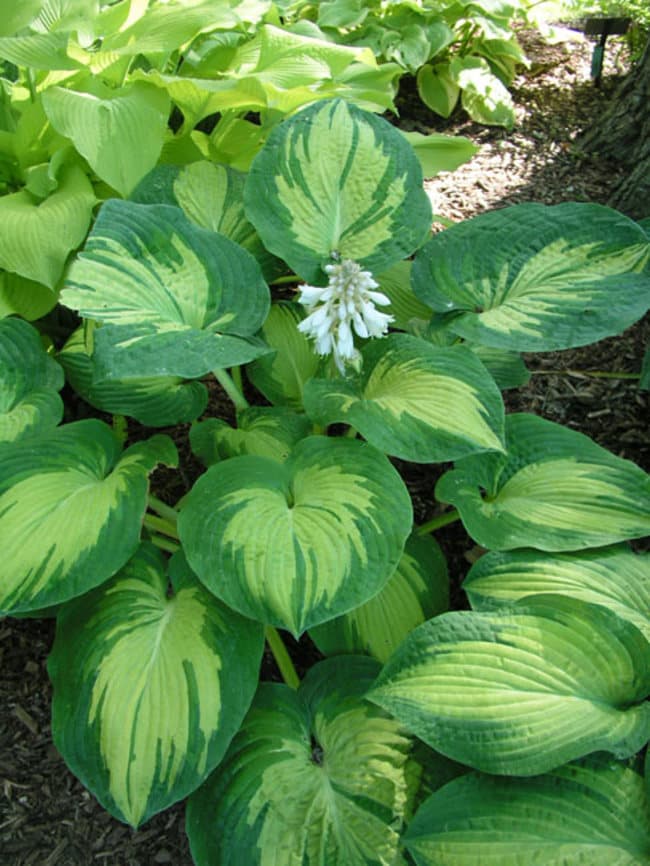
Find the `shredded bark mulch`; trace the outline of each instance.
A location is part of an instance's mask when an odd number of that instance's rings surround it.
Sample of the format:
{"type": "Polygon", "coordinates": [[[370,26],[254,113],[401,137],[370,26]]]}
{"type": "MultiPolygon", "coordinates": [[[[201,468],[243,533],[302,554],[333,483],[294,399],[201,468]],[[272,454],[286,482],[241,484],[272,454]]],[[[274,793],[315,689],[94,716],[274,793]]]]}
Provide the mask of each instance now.
{"type": "MultiPolygon", "coordinates": [[[[0,860],[4,866],[153,866],[157,864],[191,865],[181,804],[155,817],[137,832],[112,819],[69,772],[50,741],[50,689],[45,662],[55,633],[53,620],[7,619],[0,621],[0,860]]],[[[465,219],[489,209],[525,201],[552,203],[574,200],[605,203],[622,173],[618,167],[579,150],[578,135],[598,118],[626,66],[625,53],[615,39],[609,40],[602,86],[597,89],[589,77],[591,44],[581,39],[548,47],[534,32],[520,35],[532,64],[514,82],[517,123],[513,131],[478,126],[458,112],[447,122],[434,118],[406,87],[400,101],[400,123],[408,128],[465,135],[481,146],[479,154],[457,171],[426,182],[436,214],[454,220],[465,219]]],[[[635,379],[619,378],[617,374],[638,374],[645,346],[650,342],[650,322],[646,319],[620,336],[583,349],[530,356],[527,360],[534,373],[528,386],[506,396],[509,411],[531,411],[587,434],[612,451],[650,470],[650,435],[648,429],[648,393],[639,391],[635,379]]],[[[418,521],[426,519],[435,509],[431,491],[440,467],[416,467],[412,464],[401,467],[414,498],[418,521]]],[[[474,554],[462,527],[453,526],[440,533],[456,589],[474,554]]],[[[181,477],[179,482],[159,476],[157,494],[174,502],[193,479],[181,477]],[[167,484],[180,484],[180,489],[165,488],[167,484]]],[[[315,652],[306,639],[294,648],[299,668],[308,665],[315,652]]],[[[187,457],[186,428],[175,434],[187,457]]],[[[269,659],[264,663],[264,677],[275,676],[269,659]]]]}

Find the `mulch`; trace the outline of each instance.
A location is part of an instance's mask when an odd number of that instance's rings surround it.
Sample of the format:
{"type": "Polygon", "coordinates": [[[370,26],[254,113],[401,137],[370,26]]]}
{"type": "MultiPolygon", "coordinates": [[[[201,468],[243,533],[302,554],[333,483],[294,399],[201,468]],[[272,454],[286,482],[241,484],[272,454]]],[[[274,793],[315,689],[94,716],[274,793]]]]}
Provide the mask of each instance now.
{"type": "MultiPolygon", "coordinates": [[[[171,863],[177,866],[192,866],[185,833],[182,803],[155,817],[136,832],[109,816],[66,768],[51,742],[49,723],[51,692],[45,662],[55,633],[53,620],[5,619],[0,621],[0,860],[3,866],[148,866],[171,863]]],[[[532,65],[517,78],[512,89],[518,121],[513,131],[479,126],[457,112],[447,122],[435,118],[416,101],[413,86],[405,86],[400,102],[400,121],[405,127],[467,136],[482,147],[480,153],[461,169],[426,182],[437,215],[461,220],[492,208],[529,200],[550,203],[573,200],[605,203],[621,175],[620,167],[580,151],[579,134],[598,118],[626,67],[625,51],[616,40],[609,40],[602,86],[597,89],[589,77],[591,44],[583,40],[548,46],[535,34],[523,32],[521,36],[532,65]]],[[[528,386],[506,396],[509,411],[531,411],[587,434],[606,448],[650,470],[649,398],[632,379],[616,378],[616,373],[639,373],[644,347],[650,344],[650,322],[648,318],[619,336],[586,348],[531,356],[527,360],[534,373],[528,386]]],[[[440,467],[401,466],[413,496],[418,520],[426,519],[434,508],[431,491],[440,467]]],[[[472,557],[471,543],[458,526],[439,534],[457,587],[472,557]]],[[[315,656],[307,638],[292,649],[301,667],[315,656]]],[[[165,477],[157,478],[158,493],[176,498],[182,491],[165,490],[165,477]]],[[[187,428],[179,428],[175,436],[187,453],[187,428]]],[[[263,677],[276,677],[270,659],[265,660],[263,677]]],[[[180,481],[186,487],[192,480],[186,477],[180,481]]]]}

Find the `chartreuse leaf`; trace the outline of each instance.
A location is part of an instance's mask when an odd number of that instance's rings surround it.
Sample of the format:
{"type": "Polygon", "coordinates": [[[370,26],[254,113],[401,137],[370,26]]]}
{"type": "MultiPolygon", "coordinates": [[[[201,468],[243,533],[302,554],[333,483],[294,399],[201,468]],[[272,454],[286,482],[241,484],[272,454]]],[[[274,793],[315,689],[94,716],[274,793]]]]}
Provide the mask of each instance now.
{"type": "Polygon", "coordinates": [[[450,116],[457,103],[460,92],[460,87],[455,76],[451,73],[449,63],[437,63],[435,64],[425,64],[418,70],[416,81],[419,96],[426,106],[436,113],[446,118],[450,116]]]}
{"type": "Polygon", "coordinates": [[[438,481],[435,493],[438,499],[456,506],[469,533],[478,543],[490,549],[505,550],[528,546],[550,551],[566,551],[599,546],[646,535],[650,530],[650,477],[633,463],[615,456],[582,434],[536,416],[522,413],[506,416],[507,455],[474,455],[461,461],[438,481]]]}
{"type": "Polygon", "coordinates": [[[247,216],[256,227],[267,249],[285,260],[294,271],[307,281],[323,280],[322,268],[336,252],[341,258],[359,261],[365,269],[378,272],[411,254],[423,241],[430,229],[431,213],[429,201],[422,187],[422,173],[414,153],[398,131],[384,120],[340,99],[320,102],[301,111],[274,129],[263,149],[254,160],[246,183],[245,198],[247,216]]]}
{"type": "Polygon", "coordinates": [[[296,693],[284,685],[263,683],[244,722],[222,764],[188,802],[187,828],[192,854],[197,866],[294,866],[406,866],[399,849],[399,835],[409,804],[411,764],[408,757],[410,745],[399,724],[361,698],[379,669],[375,660],[355,656],[327,660],[312,668],[296,693]]]}
{"type": "Polygon", "coordinates": [[[627,766],[598,756],[561,767],[549,774],[527,779],[503,779],[472,773],[452,781],[436,792],[421,806],[402,840],[419,866],[543,866],[643,866],[650,861],[650,807],[642,776],[627,766]]]}
{"type": "Polygon", "coordinates": [[[449,460],[478,451],[503,450],[503,406],[499,390],[485,369],[470,350],[461,346],[446,348],[435,347],[418,338],[403,334],[394,334],[383,340],[369,342],[363,350],[363,368],[360,376],[334,379],[313,378],[305,385],[304,398],[306,412],[318,424],[327,425],[336,421],[350,423],[372,444],[390,455],[416,462],[433,462],[449,460]]]}
{"type": "Polygon", "coordinates": [[[650,661],[647,641],[637,628],[606,608],[563,596],[538,596],[495,612],[456,612],[443,614],[416,628],[392,656],[368,696],[393,715],[409,730],[446,756],[489,773],[526,776],[539,774],[600,749],[612,752],[618,757],[630,757],[650,739],[650,661]]]}
{"type": "Polygon", "coordinates": [[[526,596],[546,593],[566,595],[604,606],[631,622],[650,639],[650,554],[636,554],[624,545],[576,553],[546,554],[531,550],[503,553],[490,551],[473,565],[462,585],[474,609],[487,610],[506,604],[511,604],[526,596]]]}
{"type": "Polygon", "coordinates": [[[95,332],[94,362],[97,378],[139,378],[143,376],[172,376],[195,379],[214,369],[242,363],[266,351],[265,347],[245,339],[261,326],[269,306],[269,290],[253,257],[224,236],[202,229],[190,222],[180,209],[166,205],[146,205],[111,199],[103,205],[85,247],[71,266],[61,296],[62,303],[79,310],[83,316],[106,323],[95,332]]]}
{"type": "Polygon", "coordinates": [[[584,345],[621,332],[643,315],[650,305],[650,275],[642,273],[650,251],[647,236],[636,223],[617,212],[597,204],[565,203],[549,207],[538,204],[522,204],[484,214],[435,235],[417,254],[411,274],[416,295],[438,313],[448,314],[448,327],[458,335],[474,343],[518,351],[544,351],[584,345]]]}
{"type": "Polygon", "coordinates": [[[48,118],[57,132],[70,139],[98,176],[123,196],[127,196],[136,185],[155,165],[160,154],[166,133],[170,102],[166,94],[153,86],[140,82],[136,82],[116,92],[107,92],[104,98],[88,93],[74,91],[54,86],[43,93],[43,104],[48,118]]]}
{"type": "Polygon", "coordinates": [[[42,202],[25,189],[0,197],[0,222],[5,227],[0,234],[0,267],[53,289],[60,279],[68,254],[82,243],[87,233],[96,199],[90,181],[79,167],[70,164],[61,170],[57,190],[42,202]]]}
{"type": "Polygon", "coordinates": [[[449,603],[449,583],[444,555],[433,538],[410,535],[396,570],[380,593],[364,604],[343,615],[311,629],[310,636],[324,655],[336,655],[342,653],[367,653],[384,664],[400,643],[416,626],[446,610],[449,603]]]}
{"type": "Polygon", "coordinates": [[[176,449],[168,437],[159,435],[130,447],[122,455],[116,437],[108,426],[97,420],[75,422],[24,441],[0,445],[0,548],[3,552],[3,570],[0,585],[0,610],[9,613],[33,610],[66,601],[97,586],[121,568],[137,547],[148,494],[148,475],[158,463],[176,464],[176,449]]]}
{"type": "Polygon", "coordinates": [[[319,360],[306,336],[298,330],[298,325],[305,316],[304,308],[299,304],[287,302],[279,302],[272,305],[270,312],[262,327],[261,333],[266,343],[274,350],[273,354],[266,355],[256,360],[247,367],[247,375],[258,390],[271,402],[300,410],[303,408],[303,392],[305,384],[319,369],[319,360]]]}
{"type": "Polygon", "coordinates": [[[58,617],[57,636],[48,666],[54,689],[52,730],[55,744],[72,770],[114,816],[135,827],[197,788],[219,762],[243,718],[254,695],[263,647],[263,627],[230,611],[201,586],[182,559],[169,564],[174,593],[170,596],[164,558],[152,545],[144,544],[116,576],[103,586],[64,607],[58,617]]]}
{"type": "Polygon", "coordinates": [[[384,455],[360,441],[313,436],[299,442],[283,464],[269,458],[247,456],[232,458],[208,469],[186,497],[177,526],[191,567],[213,593],[242,614],[290,630],[294,635],[361,604],[380,591],[396,567],[412,525],[411,501],[402,480],[384,455]]]}
{"type": "Polygon", "coordinates": [[[433,178],[441,172],[453,171],[457,168],[471,159],[480,149],[466,137],[431,133],[425,135],[416,131],[401,131],[413,149],[420,162],[424,177],[433,178]]]}
{"type": "Polygon", "coordinates": [[[68,382],[77,393],[92,406],[109,413],[133,417],[145,426],[158,427],[193,421],[206,409],[208,396],[206,387],[201,382],[186,382],[177,377],[164,376],[136,378],[125,380],[113,379],[95,380],[93,360],[87,352],[82,327],[72,334],[59,354],[58,359],[65,370],[68,382]]]}
{"type": "Polygon", "coordinates": [[[413,294],[410,282],[412,263],[409,259],[397,263],[381,273],[375,275],[380,291],[389,298],[390,304],[382,308],[382,312],[386,312],[395,318],[390,327],[408,331],[414,321],[428,322],[431,318],[431,310],[413,294]]]}
{"type": "Polygon", "coordinates": [[[293,446],[312,431],[312,425],[304,415],[299,415],[283,407],[254,406],[242,411],[237,416],[238,425],[235,429],[221,419],[211,418],[193,425],[190,431],[190,441],[193,452],[208,466],[225,459],[245,455],[256,455],[270,458],[283,462],[288,456],[293,446]]]}
{"type": "Polygon", "coordinates": [[[0,320],[0,442],[12,441],[55,428],[63,417],[63,404],[58,393],[65,383],[62,369],[44,350],[38,332],[21,319],[7,318],[0,320]]]}
{"type": "Polygon", "coordinates": [[[28,321],[33,321],[44,316],[53,309],[57,302],[58,295],[48,287],[40,283],[25,278],[17,274],[4,271],[0,271],[0,318],[13,315],[17,315],[28,321]]]}

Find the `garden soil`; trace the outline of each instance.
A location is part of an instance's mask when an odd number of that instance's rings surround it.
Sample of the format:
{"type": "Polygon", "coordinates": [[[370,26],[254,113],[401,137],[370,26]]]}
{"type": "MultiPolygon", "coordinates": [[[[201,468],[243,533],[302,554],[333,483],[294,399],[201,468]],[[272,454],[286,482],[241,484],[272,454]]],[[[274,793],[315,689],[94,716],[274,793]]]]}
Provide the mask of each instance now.
{"type": "MultiPolygon", "coordinates": [[[[574,40],[548,46],[536,33],[522,32],[521,39],[531,63],[512,86],[517,122],[512,131],[476,125],[459,111],[446,121],[438,120],[419,103],[413,82],[405,82],[398,102],[399,117],[392,120],[407,129],[465,135],[481,147],[479,154],[455,172],[426,181],[435,214],[457,221],[493,209],[529,200],[551,204],[571,200],[605,203],[622,174],[619,166],[580,151],[579,134],[597,121],[627,65],[624,46],[612,38],[608,43],[604,78],[598,89],[589,78],[592,45],[574,33],[574,40]]],[[[0,865],[5,866],[192,866],[184,829],[184,811],[182,803],[157,816],[136,832],[110,817],[67,769],[52,743],[49,729],[51,690],[46,671],[46,659],[55,633],[52,620],[0,620],[0,865]]],[[[639,373],[644,347],[650,343],[650,321],[646,319],[620,336],[583,349],[530,356],[527,360],[534,374],[526,388],[505,394],[509,411],[528,411],[579,430],[613,452],[650,470],[649,395],[638,390],[635,380],[618,376],[639,373]]],[[[437,533],[449,560],[455,606],[465,606],[459,584],[472,561],[480,554],[458,524],[437,533]]],[[[187,447],[186,425],[172,431],[182,456],[182,472],[154,474],[154,492],[173,504],[189,487],[200,470],[187,447]]],[[[410,489],[418,523],[437,512],[431,489],[443,468],[399,463],[398,467],[410,489]]],[[[300,672],[319,656],[307,638],[290,646],[300,672]]],[[[73,402],[67,420],[76,420],[89,410],[73,402]]],[[[271,659],[264,661],[263,678],[277,678],[271,659]]],[[[130,424],[130,434],[136,439],[150,433],[130,424]]],[[[223,396],[214,388],[211,403],[223,405],[223,396]]]]}

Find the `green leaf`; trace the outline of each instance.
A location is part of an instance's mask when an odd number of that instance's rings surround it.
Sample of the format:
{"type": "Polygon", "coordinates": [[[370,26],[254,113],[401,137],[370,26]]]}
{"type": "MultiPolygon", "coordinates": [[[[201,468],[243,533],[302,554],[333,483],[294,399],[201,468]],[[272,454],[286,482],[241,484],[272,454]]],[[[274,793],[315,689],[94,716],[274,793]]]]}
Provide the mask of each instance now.
{"type": "Polygon", "coordinates": [[[650,477],[634,464],[613,455],[582,434],[536,416],[521,413],[506,416],[506,439],[509,449],[506,455],[474,455],[460,462],[439,480],[434,494],[440,501],[455,504],[468,531],[480,545],[491,549],[504,550],[528,546],[550,551],[566,551],[600,546],[646,535],[650,529],[650,477]]]}
{"type": "Polygon", "coordinates": [[[294,635],[361,604],[380,591],[396,567],[412,525],[411,501],[401,478],[382,454],[362,442],[313,436],[299,442],[283,465],[272,459],[254,456],[237,457],[211,467],[195,484],[185,500],[178,521],[179,533],[191,567],[214,594],[242,614],[290,630],[294,635]]]}
{"type": "Polygon", "coordinates": [[[221,766],[188,802],[187,830],[196,866],[291,866],[298,863],[308,866],[406,866],[399,850],[399,834],[409,803],[409,742],[396,722],[361,699],[377,670],[376,662],[366,658],[330,659],[311,669],[297,693],[282,685],[262,683],[251,709],[221,766]]]}
{"type": "Polygon", "coordinates": [[[451,75],[448,63],[424,64],[418,71],[416,80],[418,93],[422,102],[434,112],[445,118],[450,116],[457,103],[460,92],[460,88],[455,78],[451,75]]]}
{"type": "Polygon", "coordinates": [[[513,352],[488,346],[470,345],[469,347],[484,365],[501,390],[516,388],[526,385],[530,379],[531,374],[520,355],[513,352]]]}
{"type": "Polygon", "coordinates": [[[349,423],[379,450],[406,460],[425,463],[450,460],[478,451],[503,450],[503,408],[500,392],[483,367],[470,350],[460,346],[448,348],[434,347],[420,339],[403,334],[395,334],[384,339],[369,342],[363,350],[363,369],[359,376],[335,379],[311,379],[305,386],[304,399],[306,412],[317,423],[324,426],[336,422],[349,423]]]}
{"type": "Polygon", "coordinates": [[[422,174],[417,159],[401,134],[386,121],[337,99],[315,104],[290,118],[274,129],[265,146],[252,164],[245,190],[246,212],[268,249],[283,259],[306,281],[323,280],[322,268],[336,252],[343,259],[355,260],[371,271],[380,271],[411,254],[427,236],[431,221],[430,203],[422,187],[422,174]]]}
{"type": "Polygon", "coordinates": [[[299,331],[297,326],[305,316],[304,308],[299,304],[287,302],[279,302],[273,304],[267,318],[262,327],[261,334],[264,341],[275,351],[258,359],[246,367],[248,377],[258,390],[271,402],[299,410],[303,409],[303,392],[305,384],[318,370],[320,363],[307,337],[299,331]]]}
{"type": "Polygon", "coordinates": [[[0,610],[9,613],[36,610],[66,601],[97,586],[121,568],[137,547],[148,494],[148,475],[159,462],[174,464],[177,459],[175,447],[167,436],[158,436],[133,446],[121,455],[116,437],[108,426],[95,419],[70,424],[20,442],[0,446],[0,548],[3,552],[3,573],[0,585],[0,610]]]}
{"type": "Polygon", "coordinates": [[[47,355],[42,345],[38,332],[24,321],[13,318],[0,319],[0,442],[8,442],[50,430],[58,425],[63,415],[63,404],[58,394],[64,384],[63,371],[55,361],[47,355]]]}
{"type": "Polygon", "coordinates": [[[166,133],[170,104],[168,96],[156,88],[137,81],[115,93],[108,91],[105,98],[82,92],[77,92],[58,87],[50,87],[43,95],[44,108],[53,127],[62,135],[70,139],[98,176],[123,196],[127,196],[136,185],[157,163],[166,133]]]}
{"type": "Polygon", "coordinates": [[[82,243],[89,227],[96,198],[89,180],[77,166],[72,165],[64,168],[60,173],[58,189],[42,202],[25,190],[0,197],[0,222],[6,227],[0,235],[0,267],[53,289],[60,279],[68,254],[82,243]]]}
{"type": "Polygon", "coordinates": [[[222,419],[210,418],[191,427],[190,434],[190,442],[193,451],[203,462],[207,466],[232,457],[248,455],[267,457],[283,462],[287,459],[293,446],[311,432],[313,426],[304,415],[299,415],[283,407],[254,406],[240,412],[237,419],[238,425],[235,429],[222,419]]]}
{"type": "Polygon", "coordinates": [[[70,268],[61,297],[62,302],[78,310],[83,316],[106,323],[95,334],[96,375],[100,378],[138,378],[157,375],[196,379],[214,369],[244,363],[267,349],[245,338],[257,331],[267,314],[270,292],[253,257],[222,235],[202,229],[190,222],[179,209],[165,205],[144,205],[112,199],[103,205],[84,249],[70,268]]]}
{"type": "Polygon", "coordinates": [[[650,692],[650,654],[647,641],[636,627],[603,607],[561,596],[539,596],[514,606],[487,613],[462,611],[443,614],[417,628],[395,652],[369,693],[369,698],[394,715],[408,730],[448,757],[489,773],[523,776],[537,775],[595,751],[604,750],[628,758],[650,739],[650,703],[644,702],[650,692]]]}
{"type": "Polygon", "coordinates": [[[584,345],[621,332],[643,315],[650,305],[650,276],[640,273],[648,259],[650,245],[641,227],[622,215],[598,204],[566,203],[550,207],[538,204],[522,204],[484,214],[435,235],[416,255],[412,275],[414,293],[438,313],[446,314],[450,331],[474,343],[517,351],[547,351],[584,345]]]}
{"type": "Polygon", "coordinates": [[[509,130],[514,126],[515,119],[513,102],[510,93],[497,76],[493,74],[488,63],[484,58],[475,56],[453,57],[450,63],[450,73],[461,89],[461,104],[472,119],[481,123],[502,126],[509,130]]]}
{"type": "Polygon", "coordinates": [[[247,711],[255,691],[263,646],[263,628],[227,609],[198,583],[183,560],[173,559],[170,568],[174,591],[170,598],[164,557],[151,545],[145,544],[115,577],[104,586],[66,606],[58,616],[56,641],[47,666],[54,686],[52,731],[54,742],[71,769],[113,815],[135,827],[196,789],[218,764],[247,711]]]}
{"type": "Polygon", "coordinates": [[[642,777],[631,768],[609,760],[594,758],[562,767],[549,774],[530,779],[501,779],[473,773],[454,780],[436,792],[422,805],[408,829],[403,841],[419,866],[542,866],[642,866],[650,860],[650,808],[642,777]]]}
{"type": "Polygon", "coordinates": [[[126,380],[112,379],[97,381],[94,377],[93,361],[86,349],[83,328],[79,328],[68,340],[57,357],[65,370],[68,382],[77,393],[92,406],[108,413],[133,417],[143,425],[151,427],[169,426],[195,420],[206,408],[208,397],[206,386],[199,382],[184,382],[181,378],[165,376],[135,378],[126,380]]]}
{"type": "Polygon", "coordinates": [[[420,162],[424,178],[432,178],[440,173],[453,171],[461,165],[469,161],[478,151],[479,147],[466,137],[431,133],[425,135],[416,131],[401,131],[413,149],[420,162]]]}
{"type": "Polygon", "coordinates": [[[58,298],[57,294],[45,285],[5,271],[0,271],[0,318],[16,315],[28,321],[34,321],[44,316],[54,308],[58,298]]]}
{"type": "Polygon", "coordinates": [[[0,57],[11,62],[20,67],[26,67],[37,70],[68,70],[72,71],[82,69],[82,65],[68,55],[68,47],[70,39],[70,33],[59,32],[57,33],[34,33],[17,36],[0,37],[0,57]]]}
{"type": "Polygon", "coordinates": [[[3,0],[0,3],[0,34],[3,36],[10,36],[28,26],[38,13],[42,4],[42,0],[22,0],[18,5],[12,0],[3,0]]]}
{"type": "Polygon", "coordinates": [[[639,389],[650,390],[650,346],[646,348],[643,360],[639,385],[639,389]]]}
{"type": "Polygon", "coordinates": [[[511,604],[529,595],[546,594],[561,594],[604,606],[635,625],[650,641],[650,554],[635,554],[625,545],[577,553],[542,554],[536,551],[489,552],[472,566],[463,584],[473,609],[486,610],[505,604],[511,604]]]}
{"type": "Polygon", "coordinates": [[[325,655],[337,655],[343,653],[365,653],[384,663],[407,635],[424,621],[447,610],[449,602],[449,584],[444,556],[434,539],[411,534],[396,570],[380,593],[369,601],[342,616],[310,629],[310,636],[325,655]]]}

